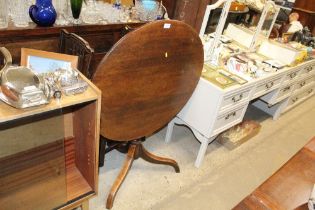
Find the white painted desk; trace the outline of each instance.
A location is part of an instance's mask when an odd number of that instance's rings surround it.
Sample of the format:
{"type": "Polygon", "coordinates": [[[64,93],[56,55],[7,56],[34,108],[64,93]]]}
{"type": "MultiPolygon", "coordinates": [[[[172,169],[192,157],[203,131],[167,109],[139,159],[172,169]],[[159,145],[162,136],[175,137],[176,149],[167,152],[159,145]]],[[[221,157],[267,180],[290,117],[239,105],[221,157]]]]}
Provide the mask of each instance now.
{"type": "Polygon", "coordinates": [[[260,99],[253,103],[255,106],[270,114],[276,119],[283,113],[294,107],[313,95],[315,87],[315,60],[311,60],[294,67],[286,68],[258,79],[252,80],[243,85],[233,86],[226,89],[221,89],[205,79],[201,78],[192,96],[185,106],[181,111],[168,125],[165,142],[170,142],[173,129],[175,124],[184,125],[188,126],[192,131],[194,135],[201,144],[195,163],[195,167],[200,167],[206,151],[208,144],[215,139],[217,135],[242,121],[249,103],[252,99],[260,99]]]}

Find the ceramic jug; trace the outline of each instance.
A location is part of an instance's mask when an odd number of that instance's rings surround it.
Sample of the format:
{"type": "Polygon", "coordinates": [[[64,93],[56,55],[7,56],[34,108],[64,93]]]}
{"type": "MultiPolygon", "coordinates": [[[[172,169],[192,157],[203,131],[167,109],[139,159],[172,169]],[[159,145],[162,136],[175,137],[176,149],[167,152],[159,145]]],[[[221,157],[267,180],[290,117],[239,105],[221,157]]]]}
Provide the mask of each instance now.
{"type": "Polygon", "coordinates": [[[29,14],[33,22],[40,26],[50,26],[54,24],[56,19],[56,13],[55,9],[52,4],[52,0],[36,0],[36,4],[31,6],[29,9],[29,14]]]}

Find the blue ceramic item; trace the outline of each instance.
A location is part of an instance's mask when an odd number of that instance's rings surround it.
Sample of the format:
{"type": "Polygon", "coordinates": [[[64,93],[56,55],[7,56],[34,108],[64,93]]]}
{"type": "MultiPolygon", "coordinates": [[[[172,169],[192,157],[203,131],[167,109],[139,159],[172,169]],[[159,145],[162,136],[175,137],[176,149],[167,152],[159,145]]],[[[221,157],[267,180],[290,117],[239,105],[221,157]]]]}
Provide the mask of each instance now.
{"type": "Polygon", "coordinates": [[[36,4],[31,6],[29,9],[29,14],[33,22],[40,26],[50,26],[54,24],[57,16],[56,12],[52,4],[52,0],[36,0],[36,4]]]}

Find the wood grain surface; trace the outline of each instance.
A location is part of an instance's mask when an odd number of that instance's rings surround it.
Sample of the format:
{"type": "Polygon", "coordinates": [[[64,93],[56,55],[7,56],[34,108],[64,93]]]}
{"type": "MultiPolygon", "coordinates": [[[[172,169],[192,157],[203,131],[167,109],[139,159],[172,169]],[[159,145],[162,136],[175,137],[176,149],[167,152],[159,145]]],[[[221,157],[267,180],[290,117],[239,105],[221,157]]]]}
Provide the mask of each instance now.
{"type": "Polygon", "coordinates": [[[292,9],[292,12],[297,12],[299,15],[299,20],[303,26],[307,26],[313,34],[314,36],[315,32],[315,5],[313,0],[296,0],[292,9]]]}
{"type": "Polygon", "coordinates": [[[107,138],[114,140],[121,141],[133,140],[150,135],[165,125],[178,113],[188,100],[192,94],[200,77],[203,65],[203,50],[201,41],[197,33],[188,25],[182,22],[171,20],[166,20],[149,23],[129,33],[113,46],[113,47],[103,59],[96,71],[92,80],[102,92],[101,134],[107,138]]]}
{"type": "Polygon", "coordinates": [[[277,209],[281,210],[290,209],[308,209],[305,205],[310,197],[315,181],[315,137],[305,146],[282,167],[261,185],[252,193],[240,202],[233,210],[270,209],[277,209]]]}
{"type": "Polygon", "coordinates": [[[65,169],[63,151],[63,141],[59,140],[54,142],[37,147],[5,157],[0,158],[0,209],[12,210],[19,209],[34,209],[35,206],[38,209],[51,209],[66,202],[66,194],[65,169]]]}
{"type": "Polygon", "coordinates": [[[163,0],[163,4],[166,8],[168,12],[168,16],[172,19],[180,20],[192,26],[199,33],[207,5],[215,3],[218,0],[163,0]]]}

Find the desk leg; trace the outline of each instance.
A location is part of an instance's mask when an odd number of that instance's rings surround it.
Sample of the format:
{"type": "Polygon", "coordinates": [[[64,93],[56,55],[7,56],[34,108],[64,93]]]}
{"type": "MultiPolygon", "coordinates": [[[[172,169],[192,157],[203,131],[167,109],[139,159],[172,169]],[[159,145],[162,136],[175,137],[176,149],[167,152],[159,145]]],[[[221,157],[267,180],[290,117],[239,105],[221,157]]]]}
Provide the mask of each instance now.
{"type": "MultiPolygon", "coordinates": [[[[196,130],[190,127],[190,128],[192,131],[197,140],[201,142],[201,145],[198,153],[197,158],[195,162],[195,166],[198,168],[199,168],[203,160],[209,143],[213,141],[217,136],[214,136],[210,138],[207,138],[202,135],[196,130]]],[[[173,130],[175,123],[176,123],[184,125],[185,123],[178,118],[176,117],[171,121],[169,122],[166,133],[165,142],[168,143],[171,141],[171,138],[173,130]]]]}
{"type": "Polygon", "coordinates": [[[204,136],[199,136],[198,139],[201,143],[201,145],[199,149],[199,150],[195,163],[195,167],[199,168],[200,167],[203,160],[208,146],[210,142],[211,142],[217,137],[215,136],[210,138],[202,137],[204,136]]]}

